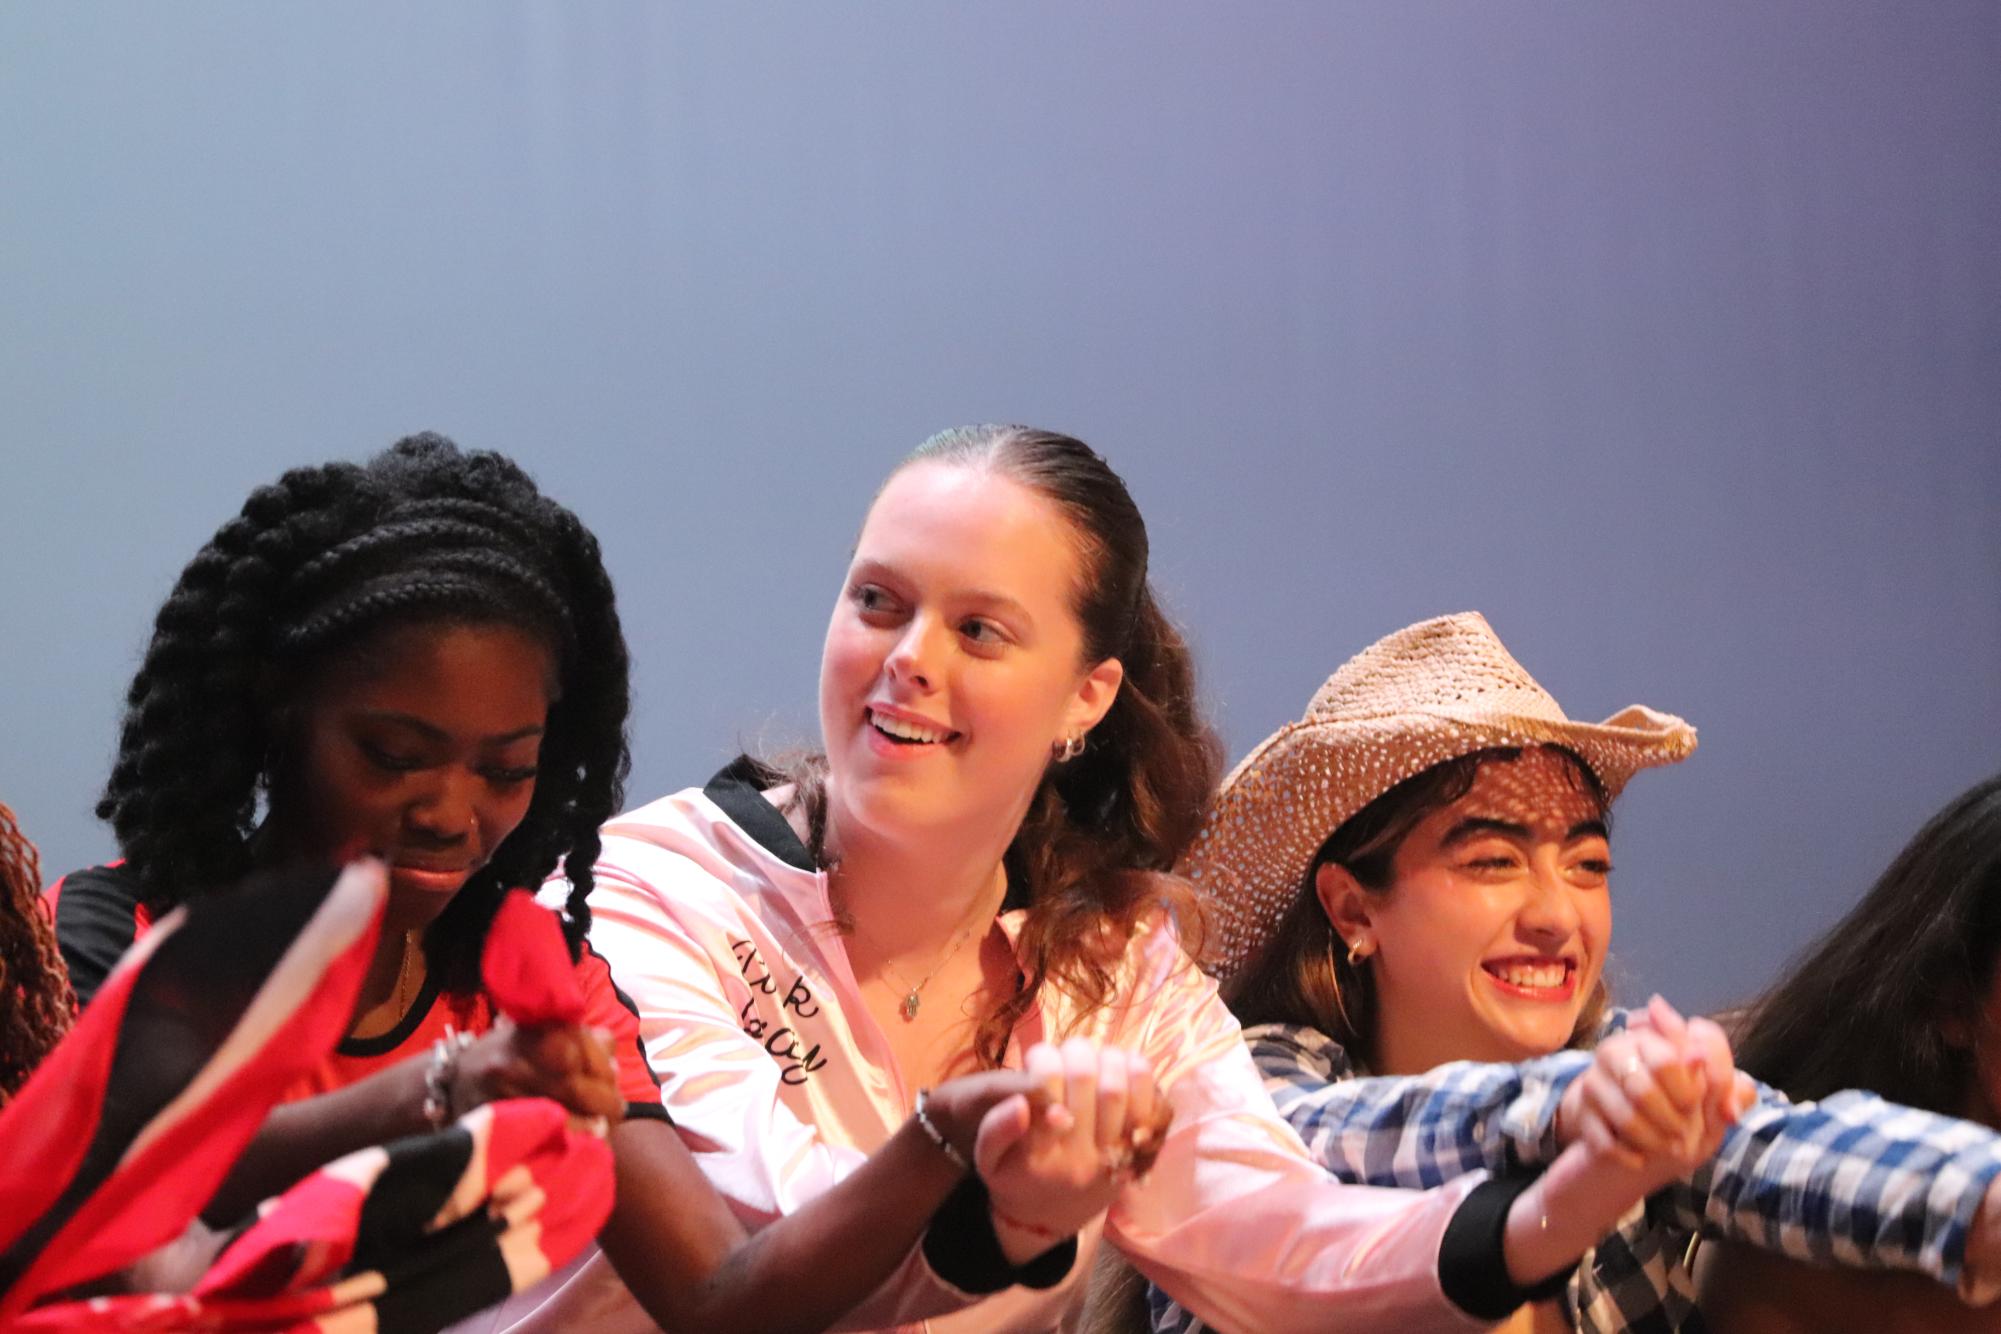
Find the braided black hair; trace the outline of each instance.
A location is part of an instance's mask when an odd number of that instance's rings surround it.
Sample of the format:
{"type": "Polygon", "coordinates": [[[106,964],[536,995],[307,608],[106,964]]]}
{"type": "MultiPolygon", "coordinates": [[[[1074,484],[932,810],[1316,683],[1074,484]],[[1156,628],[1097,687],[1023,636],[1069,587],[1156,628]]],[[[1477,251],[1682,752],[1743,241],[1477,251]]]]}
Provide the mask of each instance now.
{"type": "Polygon", "coordinates": [[[232,882],[249,870],[260,794],[268,795],[279,742],[273,722],[315,665],[384,628],[420,623],[505,623],[528,631],[552,649],[562,686],[546,723],[533,799],[521,823],[425,933],[426,960],[447,990],[477,990],[479,949],[504,889],[536,885],[563,860],[570,880],[566,929],[574,951],[587,931],[599,826],[618,809],[627,772],[628,654],[597,541],[570,510],[544,496],[518,466],[497,452],[464,452],[444,437],[427,433],[402,440],[364,465],[337,463],[294,470],[258,490],[188,565],[157,617],[153,639],[128,693],[118,757],[99,805],[155,911],[232,882]]]}

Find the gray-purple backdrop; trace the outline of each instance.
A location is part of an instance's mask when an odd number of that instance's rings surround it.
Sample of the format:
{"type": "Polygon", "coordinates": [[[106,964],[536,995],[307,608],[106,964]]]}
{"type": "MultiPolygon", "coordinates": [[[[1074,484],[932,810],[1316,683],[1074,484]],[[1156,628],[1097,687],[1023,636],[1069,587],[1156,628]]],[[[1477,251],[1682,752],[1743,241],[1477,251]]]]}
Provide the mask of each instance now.
{"type": "Polygon", "coordinates": [[[9,5],[0,9],[0,561],[0,784],[57,871],[109,852],[89,809],[150,617],[178,569],[254,484],[295,463],[363,454],[421,426],[517,454],[604,536],[639,662],[635,797],[700,779],[745,736],[799,737],[810,727],[818,640],[849,540],[879,475],[931,429],[964,420],[1019,419],[1081,433],[1125,472],[1153,525],[1158,581],[1193,633],[1233,756],[1289,717],[1345,655],[1410,619],[1474,606],[1573,712],[1595,718],[1637,699],[1686,714],[1703,730],[1695,760],[1634,784],[1617,837],[1620,976],[1701,1007],[1738,997],[1841,911],[1927,813],[2001,760],[2001,6],[1734,2],[1641,5],[1016,3],[1005,6],[9,5]]]}

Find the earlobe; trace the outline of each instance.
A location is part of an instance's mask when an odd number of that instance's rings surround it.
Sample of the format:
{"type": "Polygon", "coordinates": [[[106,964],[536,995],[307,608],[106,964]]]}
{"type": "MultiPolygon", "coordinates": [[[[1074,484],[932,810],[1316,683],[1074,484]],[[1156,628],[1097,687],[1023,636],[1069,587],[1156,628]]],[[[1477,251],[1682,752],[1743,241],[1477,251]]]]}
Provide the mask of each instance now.
{"type": "Polygon", "coordinates": [[[1316,868],[1314,876],[1315,892],[1324,913],[1345,948],[1350,951],[1372,952],[1374,946],[1373,925],[1369,895],[1352,873],[1338,863],[1326,860],[1316,868]]]}

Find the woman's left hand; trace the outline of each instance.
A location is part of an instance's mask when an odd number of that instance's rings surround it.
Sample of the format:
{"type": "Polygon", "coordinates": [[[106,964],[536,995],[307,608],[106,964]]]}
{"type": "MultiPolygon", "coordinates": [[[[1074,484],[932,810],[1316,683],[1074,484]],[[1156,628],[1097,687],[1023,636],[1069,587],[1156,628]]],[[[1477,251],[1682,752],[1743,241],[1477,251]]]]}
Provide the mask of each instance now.
{"type": "Polygon", "coordinates": [[[503,1017],[490,1032],[467,1047],[460,1059],[453,1105],[458,1112],[505,1097],[548,1097],[580,1116],[599,1117],[615,1122],[621,1119],[624,1106],[606,1035],[574,1024],[518,1026],[503,1017]]]}
{"type": "Polygon", "coordinates": [[[1139,1054],[1073,1037],[1060,1047],[1040,1043],[1027,1051],[1024,1064],[1037,1086],[1035,1102],[1011,1099],[993,1109],[982,1124],[975,1163],[989,1190],[997,1235],[1011,1260],[1024,1261],[1074,1233],[1106,1209],[1132,1170],[1150,1161],[1164,1135],[1167,1110],[1154,1085],[1150,1064],[1139,1054]]]}

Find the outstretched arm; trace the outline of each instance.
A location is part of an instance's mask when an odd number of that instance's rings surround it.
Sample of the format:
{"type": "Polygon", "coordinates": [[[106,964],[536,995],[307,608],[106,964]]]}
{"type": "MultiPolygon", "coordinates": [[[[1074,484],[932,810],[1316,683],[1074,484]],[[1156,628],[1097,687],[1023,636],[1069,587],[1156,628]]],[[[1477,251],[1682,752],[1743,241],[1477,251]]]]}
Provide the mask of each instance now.
{"type": "Polygon", "coordinates": [[[613,1132],[619,1200],[600,1240],[615,1268],[650,1316],[669,1331],[750,1328],[777,1331],[825,1329],[868,1298],[922,1246],[934,1270],[973,1296],[1021,1281],[1041,1287],[1066,1277],[1075,1259],[1074,1232],[1102,1209],[1118,1179],[1101,1165],[1106,1151],[1148,1141],[1159,1123],[1142,1112],[1132,1118],[1137,1137],[1124,1130],[1124,1106],[1151,1099],[1144,1068],[1115,1050],[1073,1041],[1062,1050],[1040,1045],[1028,1049],[1028,1071],[996,1071],[953,1079],[930,1093],[924,1115],[930,1130],[915,1116],[843,1180],[748,1237],[676,1135],[659,1121],[628,1122],[613,1132]],[[1021,1215],[1025,1246],[989,1221],[985,1187],[966,1171],[972,1161],[1021,1215]]]}
{"type": "Polygon", "coordinates": [[[619,1275],[650,1316],[667,1330],[756,1329],[781,1331],[825,1329],[863,1300],[907,1259],[930,1218],[960,1181],[959,1170],[910,1122],[840,1184],[749,1237],[668,1124],[633,1120],[612,1131],[619,1201],[599,1241],[619,1275]]]}
{"type": "Polygon", "coordinates": [[[1251,1053],[1278,1110],[1297,1130],[1318,1162],[1339,1179],[1365,1185],[1431,1188],[1478,1169],[1498,1173],[1552,1161],[1560,1149],[1555,1132],[1558,1110],[1566,1091],[1592,1061],[1589,1052],[1566,1051],[1519,1065],[1455,1062],[1412,1076],[1353,1077],[1347,1055],[1330,1039],[1310,1029],[1268,1024],[1247,1033],[1251,1053]]]}

